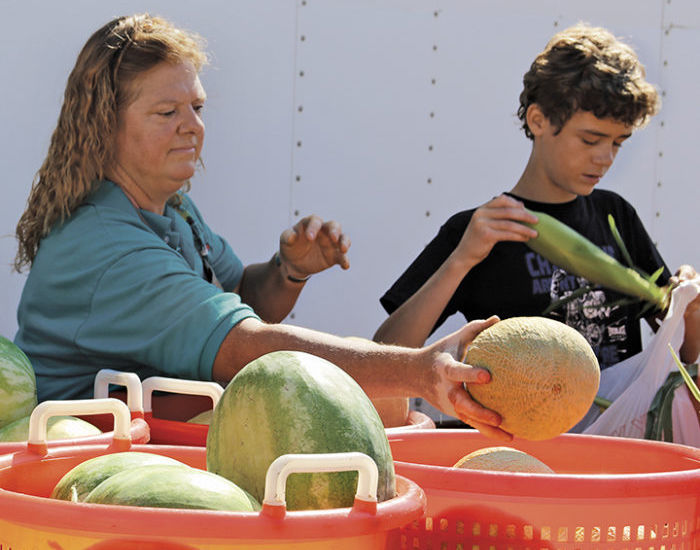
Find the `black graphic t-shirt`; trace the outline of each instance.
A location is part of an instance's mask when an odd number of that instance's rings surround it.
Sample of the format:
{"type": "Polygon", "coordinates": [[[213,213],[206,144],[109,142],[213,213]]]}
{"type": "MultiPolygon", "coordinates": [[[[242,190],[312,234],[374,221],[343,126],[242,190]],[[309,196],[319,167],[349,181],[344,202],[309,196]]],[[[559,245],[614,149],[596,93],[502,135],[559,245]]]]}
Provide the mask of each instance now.
{"type": "MultiPolygon", "coordinates": [[[[481,319],[497,313],[501,318],[542,315],[551,303],[588,284],[586,280],[576,277],[553,265],[522,243],[502,242],[495,245],[488,257],[472,269],[464,278],[433,329],[437,329],[449,316],[460,311],[467,320],[481,319]]],[[[616,244],[608,224],[608,213],[614,217],[616,225],[636,267],[649,274],[664,266],[664,272],[657,282],[662,285],[668,281],[670,273],[632,206],[614,192],[597,189],[588,196],[580,196],[570,202],[559,204],[542,203],[521,199],[527,208],[551,215],[580,233],[624,264],[621,253],[616,244]]],[[[564,322],[584,335],[597,355],[601,368],[613,365],[641,351],[640,303],[621,305],[616,303],[626,297],[612,290],[594,288],[547,315],[564,322]]],[[[379,301],[390,314],[417,291],[448,257],[458,244],[475,210],[456,213],[441,228],[434,238],[379,301]]]]}

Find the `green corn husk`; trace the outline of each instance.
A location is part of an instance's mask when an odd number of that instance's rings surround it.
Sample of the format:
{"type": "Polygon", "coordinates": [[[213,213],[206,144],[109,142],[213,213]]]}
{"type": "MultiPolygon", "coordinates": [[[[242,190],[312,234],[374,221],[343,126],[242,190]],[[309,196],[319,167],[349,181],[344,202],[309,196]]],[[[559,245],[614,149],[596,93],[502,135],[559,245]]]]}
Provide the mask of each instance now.
{"type": "MultiPolygon", "coordinates": [[[[538,236],[525,242],[530,248],[554,264],[572,274],[582,277],[591,282],[647,302],[654,308],[662,311],[667,308],[670,298],[670,287],[658,287],[655,281],[661,272],[649,276],[632,267],[626,267],[576,231],[549,215],[540,212],[528,211],[538,218],[537,224],[525,224],[538,231],[538,236]]],[[[625,256],[629,256],[622,242],[618,241],[625,256]]],[[[611,218],[611,229],[615,235],[614,222],[611,218]]]]}

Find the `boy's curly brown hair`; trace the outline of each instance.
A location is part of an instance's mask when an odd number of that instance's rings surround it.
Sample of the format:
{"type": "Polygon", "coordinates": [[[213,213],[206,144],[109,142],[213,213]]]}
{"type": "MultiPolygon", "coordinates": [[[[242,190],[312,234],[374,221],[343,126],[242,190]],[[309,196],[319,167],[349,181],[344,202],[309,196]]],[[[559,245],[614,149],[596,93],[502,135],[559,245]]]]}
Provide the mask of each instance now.
{"type": "Polygon", "coordinates": [[[534,139],[527,124],[526,114],[530,104],[537,104],[552,124],[560,130],[573,114],[580,110],[589,112],[602,119],[610,118],[636,128],[644,126],[660,107],[659,95],[655,87],[645,80],[645,70],[633,49],[604,28],[579,23],[554,35],[545,48],[534,60],[529,70],[524,76],[519,108],[517,113],[527,138],[534,139]]]}

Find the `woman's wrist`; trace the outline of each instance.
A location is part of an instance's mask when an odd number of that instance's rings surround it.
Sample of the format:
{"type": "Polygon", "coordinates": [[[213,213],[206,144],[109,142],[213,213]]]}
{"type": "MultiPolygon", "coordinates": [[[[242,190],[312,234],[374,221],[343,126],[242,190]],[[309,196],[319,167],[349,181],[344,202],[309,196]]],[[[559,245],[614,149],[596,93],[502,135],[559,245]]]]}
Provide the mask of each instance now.
{"type": "Polygon", "coordinates": [[[276,252],[273,258],[275,265],[281,270],[282,274],[288,281],[299,284],[302,284],[308,281],[311,276],[310,274],[303,277],[299,277],[290,273],[289,268],[287,264],[282,262],[281,256],[279,252],[276,252]]]}

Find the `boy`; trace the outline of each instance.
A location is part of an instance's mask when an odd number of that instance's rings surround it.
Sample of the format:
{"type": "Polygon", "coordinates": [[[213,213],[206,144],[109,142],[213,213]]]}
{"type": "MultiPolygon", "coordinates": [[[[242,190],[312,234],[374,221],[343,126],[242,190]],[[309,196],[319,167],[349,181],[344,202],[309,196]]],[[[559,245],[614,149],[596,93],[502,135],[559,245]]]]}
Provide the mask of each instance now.
{"type": "MultiPolygon", "coordinates": [[[[608,226],[607,215],[612,214],[636,266],[650,274],[664,266],[659,285],[696,276],[694,268],[684,265],[673,279],[632,206],[616,193],[594,188],[612,164],[623,142],[657,113],[659,102],[657,91],[645,79],[645,71],[633,50],[604,29],[579,24],[555,34],[524,76],[518,112],[526,136],[532,140],[531,156],[515,187],[476,209],[460,212],[449,219],[431,242],[380,300],[390,315],[375,333],[375,341],[421,347],[427,338],[445,319],[459,310],[467,319],[540,315],[553,302],[588,284],[585,280],[570,275],[530,250],[524,243],[537,232],[519,222],[536,222],[524,208],[546,213],[562,221],[621,261],[621,255],[608,226]]],[[[552,316],[581,331],[593,348],[603,369],[641,351],[642,346],[639,316],[642,304],[618,305],[623,296],[608,289],[594,288],[553,312],[552,316]]],[[[700,347],[699,301],[695,300],[686,313],[686,338],[680,351],[683,361],[694,362],[700,347]]]]}

